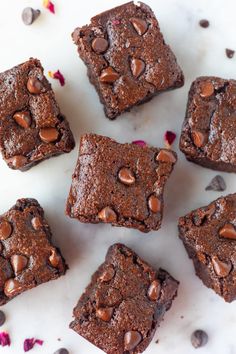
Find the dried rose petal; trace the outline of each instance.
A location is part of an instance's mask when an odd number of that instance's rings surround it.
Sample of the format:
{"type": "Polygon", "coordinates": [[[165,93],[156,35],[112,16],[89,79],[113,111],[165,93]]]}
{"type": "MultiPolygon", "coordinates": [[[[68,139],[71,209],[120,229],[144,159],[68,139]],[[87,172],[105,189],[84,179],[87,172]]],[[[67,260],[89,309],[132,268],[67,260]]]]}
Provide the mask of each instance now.
{"type": "Polygon", "coordinates": [[[33,348],[35,344],[38,344],[42,346],[43,345],[43,341],[38,339],[30,338],[26,339],[25,340],[23,346],[25,352],[29,351],[33,348]]]}
{"type": "Polygon", "coordinates": [[[50,77],[59,81],[62,87],[63,86],[65,85],[65,79],[61,72],[58,70],[55,72],[49,71],[48,73],[49,77],[50,77]]]}
{"type": "Polygon", "coordinates": [[[166,131],[165,135],[164,136],[165,143],[170,147],[172,145],[176,138],[176,134],[174,132],[170,131],[166,131]]]}
{"type": "Polygon", "coordinates": [[[112,24],[115,25],[119,25],[120,24],[120,20],[116,19],[114,19],[113,21],[112,19],[112,24]]]}
{"type": "Polygon", "coordinates": [[[0,345],[4,347],[5,346],[10,346],[11,343],[9,335],[7,332],[1,332],[0,335],[0,345]]]}
{"type": "Polygon", "coordinates": [[[43,6],[47,9],[52,13],[55,14],[55,6],[52,2],[48,0],[44,0],[43,2],[43,6]]]}
{"type": "Polygon", "coordinates": [[[141,140],[134,140],[136,141],[132,141],[132,143],[140,146],[143,147],[147,146],[147,143],[145,141],[141,140]]]}

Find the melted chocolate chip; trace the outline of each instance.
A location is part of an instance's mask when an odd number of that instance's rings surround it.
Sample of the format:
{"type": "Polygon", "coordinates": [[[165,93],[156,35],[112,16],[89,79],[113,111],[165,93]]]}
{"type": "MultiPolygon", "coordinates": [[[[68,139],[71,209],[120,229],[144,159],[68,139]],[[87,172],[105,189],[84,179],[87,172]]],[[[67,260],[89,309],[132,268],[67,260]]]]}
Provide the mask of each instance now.
{"type": "Polygon", "coordinates": [[[113,266],[111,264],[109,267],[104,270],[99,279],[100,279],[101,282],[107,282],[111,280],[111,278],[112,280],[115,274],[115,270],[113,266]]]}
{"type": "Polygon", "coordinates": [[[195,130],[193,130],[192,133],[192,137],[194,145],[199,148],[203,146],[205,143],[206,138],[204,134],[202,132],[195,130]]]}
{"type": "Polygon", "coordinates": [[[4,292],[7,297],[12,297],[16,295],[20,292],[21,288],[22,288],[20,283],[17,280],[13,279],[8,279],[5,284],[4,288],[4,292]]]}
{"type": "Polygon", "coordinates": [[[167,150],[159,150],[161,151],[157,154],[156,159],[156,161],[172,163],[175,163],[176,162],[176,158],[172,152],[167,150]]]}
{"type": "Polygon", "coordinates": [[[40,10],[34,10],[34,9],[30,7],[27,7],[23,10],[22,15],[22,20],[25,25],[31,25],[39,16],[41,12],[40,10]]]}
{"type": "Polygon", "coordinates": [[[213,95],[214,91],[214,87],[212,83],[209,81],[203,81],[200,88],[200,96],[204,98],[207,98],[213,95]]]}
{"type": "Polygon", "coordinates": [[[216,256],[212,257],[212,262],[214,270],[217,276],[224,278],[224,277],[228,276],[232,268],[232,264],[228,262],[227,263],[222,261],[216,256]]]}
{"type": "Polygon", "coordinates": [[[150,210],[154,213],[160,212],[161,210],[161,202],[155,195],[151,195],[148,200],[148,205],[150,210]]]}
{"type": "Polygon", "coordinates": [[[60,262],[60,257],[57,253],[56,250],[53,249],[51,252],[51,254],[49,258],[49,261],[51,265],[55,268],[57,268],[60,262]]]}
{"type": "Polygon", "coordinates": [[[106,52],[107,49],[109,44],[108,45],[108,41],[104,38],[102,38],[96,37],[98,38],[94,38],[92,42],[92,47],[94,51],[95,52],[99,54],[101,54],[105,52],[106,52]]]}
{"type": "Polygon", "coordinates": [[[54,142],[58,139],[59,135],[59,133],[57,129],[55,128],[44,128],[40,129],[39,135],[42,141],[46,143],[50,143],[54,142]]]}
{"type": "Polygon", "coordinates": [[[13,269],[15,273],[16,274],[17,274],[27,267],[28,261],[27,257],[20,255],[13,255],[12,257],[11,255],[10,261],[13,269]]]}
{"type": "Polygon", "coordinates": [[[27,158],[25,156],[21,155],[17,155],[15,156],[14,156],[8,159],[7,161],[13,168],[18,169],[24,167],[27,163],[27,158]]]}
{"type": "Polygon", "coordinates": [[[191,336],[191,342],[194,348],[198,348],[202,347],[207,344],[208,340],[208,336],[206,332],[202,330],[197,330],[193,332],[191,336]]]}
{"type": "Polygon", "coordinates": [[[134,77],[137,78],[144,72],[145,68],[145,63],[144,61],[140,59],[135,59],[135,58],[131,60],[131,71],[134,77]]]}
{"type": "Polygon", "coordinates": [[[219,235],[223,238],[231,239],[236,240],[236,228],[230,223],[226,223],[219,231],[219,235]]]}
{"type": "Polygon", "coordinates": [[[38,231],[42,226],[43,226],[42,221],[40,217],[34,217],[33,219],[32,217],[31,223],[34,229],[38,231]]]}
{"type": "Polygon", "coordinates": [[[126,185],[131,185],[135,183],[135,177],[132,171],[128,168],[122,167],[124,168],[121,168],[118,174],[118,177],[121,182],[126,185]]]}
{"type": "Polygon", "coordinates": [[[233,58],[233,57],[235,53],[235,51],[227,48],[225,51],[226,51],[226,55],[229,59],[233,58]]]}
{"type": "Polygon", "coordinates": [[[111,84],[115,82],[119,77],[119,74],[111,67],[109,67],[105,69],[101,72],[100,79],[99,77],[100,82],[105,83],[111,84]]]}
{"type": "Polygon", "coordinates": [[[12,231],[12,227],[11,224],[7,221],[2,220],[0,223],[0,240],[5,240],[11,236],[13,229],[12,231]]]}
{"type": "Polygon", "coordinates": [[[113,313],[113,308],[100,308],[96,310],[96,316],[102,320],[102,321],[109,322],[112,317],[113,313]]]}
{"type": "Polygon", "coordinates": [[[141,342],[142,338],[141,334],[137,331],[128,331],[130,332],[126,332],[124,338],[124,348],[125,350],[130,351],[132,350],[141,342]]]}
{"type": "Polygon", "coordinates": [[[147,30],[148,29],[148,25],[146,21],[140,18],[131,18],[131,20],[130,20],[133,26],[136,31],[140,36],[144,34],[147,30]]]}
{"type": "Polygon", "coordinates": [[[117,218],[117,216],[115,212],[108,206],[104,208],[98,213],[98,218],[102,221],[106,223],[109,223],[116,222],[117,218]]]}
{"type": "Polygon", "coordinates": [[[38,79],[34,77],[32,77],[28,79],[27,86],[28,91],[33,94],[39,94],[43,91],[44,87],[41,81],[38,79]]]}
{"type": "Polygon", "coordinates": [[[208,186],[204,189],[206,190],[217,191],[224,191],[226,188],[226,184],[222,176],[218,175],[216,175],[210,182],[208,186]]]}
{"type": "Polygon", "coordinates": [[[25,129],[30,127],[31,125],[31,119],[30,112],[26,111],[21,111],[23,112],[16,112],[13,116],[13,118],[18,125],[25,129]]]}
{"type": "Polygon", "coordinates": [[[159,281],[158,280],[154,280],[151,284],[148,290],[148,297],[153,301],[157,301],[160,295],[161,290],[161,286],[159,281]]]}
{"type": "Polygon", "coordinates": [[[210,24],[208,20],[204,19],[203,19],[199,21],[199,25],[203,28],[208,28],[210,24]]]}

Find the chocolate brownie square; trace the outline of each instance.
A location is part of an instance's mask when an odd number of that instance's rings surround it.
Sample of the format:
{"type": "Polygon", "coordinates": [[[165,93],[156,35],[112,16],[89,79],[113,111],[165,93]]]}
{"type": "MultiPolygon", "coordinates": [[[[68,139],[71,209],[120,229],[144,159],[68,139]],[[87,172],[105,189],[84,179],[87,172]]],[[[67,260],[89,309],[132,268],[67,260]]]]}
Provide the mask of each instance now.
{"type": "Polygon", "coordinates": [[[77,164],[72,179],[72,184],[69,196],[67,202],[66,212],[70,217],[75,218],[82,222],[95,223],[101,222],[110,223],[115,226],[124,226],[138,229],[141,231],[146,232],[160,229],[163,211],[163,194],[165,184],[170,175],[177,158],[175,153],[167,149],[160,149],[146,146],[144,147],[134,144],[121,144],[109,138],[93,134],[87,134],[81,137],[80,150],[77,164]]]}
{"type": "Polygon", "coordinates": [[[137,4],[130,2],[100,14],[92,18],[90,24],[76,29],[72,36],[74,41],[78,48],[79,55],[86,65],[88,70],[88,76],[91,82],[95,87],[104,106],[106,116],[112,120],[122,113],[129,110],[133,107],[149,100],[154,96],[163,91],[180,87],[184,85],[184,79],[183,74],[170,47],[166,44],[161,33],[158,22],[153,12],[148,6],[141,2],[137,4]]]}
{"type": "Polygon", "coordinates": [[[236,172],[236,81],[234,80],[226,80],[215,77],[198,77],[192,84],[190,89],[186,115],[182,130],[180,141],[180,150],[185,154],[187,159],[208,168],[229,172],[236,172]]]}
{"type": "Polygon", "coordinates": [[[86,339],[108,354],[141,353],[147,348],[153,337],[157,328],[160,324],[166,311],[170,309],[172,302],[176,296],[179,283],[164,270],[157,271],[153,268],[130,249],[121,244],[115,244],[109,248],[105,261],[93,276],[90,283],[83,294],[74,310],[74,320],[70,325],[71,328],[86,339]]]}
{"type": "Polygon", "coordinates": [[[232,194],[218,199],[207,206],[198,209],[191,212],[185,216],[179,219],[179,228],[180,236],[188,253],[194,264],[196,273],[207,287],[211,288],[228,302],[230,302],[236,299],[236,194],[232,194]]]}
{"type": "Polygon", "coordinates": [[[44,217],[44,211],[35,199],[19,199],[16,203],[8,212],[0,216],[0,306],[6,303],[16,296],[27,290],[35,287],[43,283],[56,279],[65,274],[67,267],[59,249],[54,246],[51,241],[51,231],[44,217]]]}
{"type": "Polygon", "coordinates": [[[30,59],[30,60],[7,71],[0,74],[0,149],[4,159],[10,168],[24,171],[41,161],[50,157],[71,151],[74,147],[74,141],[72,133],[69,127],[69,123],[61,113],[55,99],[51,86],[45,76],[40,61],[36,59],[30,59]]]}

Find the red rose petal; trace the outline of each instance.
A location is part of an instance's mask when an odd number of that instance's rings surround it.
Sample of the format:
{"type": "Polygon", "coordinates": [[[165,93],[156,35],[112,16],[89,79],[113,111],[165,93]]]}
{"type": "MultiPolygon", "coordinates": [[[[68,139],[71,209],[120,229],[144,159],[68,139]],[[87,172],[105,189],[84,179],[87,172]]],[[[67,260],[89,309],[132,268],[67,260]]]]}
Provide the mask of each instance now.
{"type": "Polygon", "coordinates": [[[48,74],[50,77],[59,81],[61,86],[64,86],[65,84],[65,79],[61,72],[59,71],[61,70],[57,70],[56,72],[49,71],[48,74]]]}
{"type": "Polygon", "coordinates": [[[51,13],[55,14],[55,6],[52,2],[48,0],[44,0],[43,2],[43,6],[48,9],[51,13]]]}
{"type": "Polygon", "coordinates": [[[24,341],[23,347],[25,352],[29,351],[33,348],[35,344],[43,345],[43,341],[38,339],[30,338],[26,339],[24,341]]]}
{"type": "Polygon", "coordinates": [[[174,132],[170,131],[166,131],[164,138],[166,143],[170,146],[172,145],[176,138],[176,134],[174,132]]]}
{"type": "Polygon", "coordinates": [[[141,140],[134,140],[136,141],[132,141],[132,143],[140,146],[143,147],[147,146],[147,143],[145,141],[141,140]]]}
{"type": "Polygon", "coordinates": [[[5,346],[10,346],[11,343],[9,335],[7,332],[1,332],[0,335],[0,345],[4,347],[5,346]]]}

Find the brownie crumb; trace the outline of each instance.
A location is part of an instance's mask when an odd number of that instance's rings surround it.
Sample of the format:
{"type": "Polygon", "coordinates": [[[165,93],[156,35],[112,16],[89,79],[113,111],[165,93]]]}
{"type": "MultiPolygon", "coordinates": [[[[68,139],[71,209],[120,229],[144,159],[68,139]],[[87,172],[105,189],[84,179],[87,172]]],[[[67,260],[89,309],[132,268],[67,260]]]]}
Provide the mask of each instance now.
{"type": "Polygon", "coordinates": [[[204,19],[203,19],[199,21],[199,25],[203,28],[208,28],[210,24],[208,20],[204,19]]]}
{"type": "Polygon", "coordinates": [[[0,311],[0,326],[1,326],[5,323],[6,319],[5,313],[2,311],[0,311]]]}
{"type": "Polygon", "coordinates": [[[194,348],[197,348],[195,349],[202,347],[206,345],[208,341],[208,336],[206,332],[202,330],[197,330],[193,332],[191,336],[191,342],[194,348]]]}
{"type": "Polygon", "coordinates": [[[158,339],[154,342],[157,344],[159,344],[160,340],[158,339]]]}
{"type": "Polygon", "coordinates": [[[226,56],[230,59],[232,59],[235,53],[235,51],[231,49],[226,48],[225,50],[226,54],[226,56]]]}

